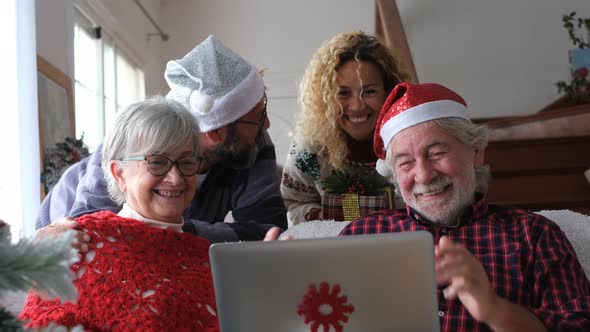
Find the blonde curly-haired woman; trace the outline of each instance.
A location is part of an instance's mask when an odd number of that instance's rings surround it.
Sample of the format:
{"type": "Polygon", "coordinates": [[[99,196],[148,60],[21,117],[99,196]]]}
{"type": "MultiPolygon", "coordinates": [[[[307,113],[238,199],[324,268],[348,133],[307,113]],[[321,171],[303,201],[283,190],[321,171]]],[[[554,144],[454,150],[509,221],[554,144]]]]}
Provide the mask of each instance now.
{"type": "Polygon", "coordinates": [[[322,182],[334,169],[353,168],[360,167],[374,169],[377,158],[374,154],[372,144],[376,122],[381,108],[390,91],[401,81],[408,81],[409,77],[402,67],[397,55],[374,37],[361,32],[339,33],[322,44],[313,56],[306,70],[301,83],[299,100],[301,105],[301,110],[296,127],[296,134],[284,167],[281,185],[281,192],[288,210],[289,226],[303,222],[323,218],[321,203],[324,190],[322,182]]]}

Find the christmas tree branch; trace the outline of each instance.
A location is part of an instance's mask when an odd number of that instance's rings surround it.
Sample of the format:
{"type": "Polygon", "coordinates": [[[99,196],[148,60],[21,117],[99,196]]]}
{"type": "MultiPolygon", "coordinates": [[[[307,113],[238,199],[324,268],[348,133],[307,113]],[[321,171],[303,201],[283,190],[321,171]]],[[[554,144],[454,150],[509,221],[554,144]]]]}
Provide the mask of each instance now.
{"type": "Polygon", "coordinates": [[[77,291],[72,282],[74,278],[69,266],[76,260],[77,256],[71,245],[73,238],[73,231],[69,231],[58,237],[50,237],[36,240],[22,239],[16,244],[11,244],[8,227],[0,227],[0,292],[9,291],[26,291],[32,289],[44,292],[51,298],[58,297],[63,300],[74,301],[77,297],[77,291]]]}

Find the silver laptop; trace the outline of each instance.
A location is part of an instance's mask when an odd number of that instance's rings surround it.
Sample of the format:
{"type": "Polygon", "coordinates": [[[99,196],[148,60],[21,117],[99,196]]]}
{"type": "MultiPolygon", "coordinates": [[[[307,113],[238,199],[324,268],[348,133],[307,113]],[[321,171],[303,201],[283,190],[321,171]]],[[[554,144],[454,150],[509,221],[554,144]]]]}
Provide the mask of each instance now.
{"type": "Polygon", "coordinates": [[[432,236],[427,232],[408,232],[370,235],[348,236],[333,238],[264,242],[250,242],[213,244],[210,249],[210,256],[219,318],[222,332],[306,331],[335,332],[338,325],[345,331],[439,331],[439,322],[433,258],[434,253],[432,236]]]}

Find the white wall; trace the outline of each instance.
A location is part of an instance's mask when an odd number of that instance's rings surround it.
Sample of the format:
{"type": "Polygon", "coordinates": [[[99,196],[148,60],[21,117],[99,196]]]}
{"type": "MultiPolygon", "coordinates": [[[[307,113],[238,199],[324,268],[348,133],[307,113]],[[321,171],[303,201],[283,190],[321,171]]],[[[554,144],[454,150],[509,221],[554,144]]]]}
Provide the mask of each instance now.
{"type": "Polygon", "coordinates": [[[567,51],[571,46],[566,30],[562,26],[562,15],[575,10],[583,17],[590,17],[590,1],[586,0],[444,0],[397,0],[420,82],[442,82],[463,95],[470,106],[471,116],[478,118],[529,114],[537,111],[558,98],[555,82],[569,79],[567,51]]]}
{"type": "Polygon", "coordinates": [[[370,0],[309,0],[287,1],[263,0],[224,0],[208,1],[174,0],[162,2],[161,13],[162,25],[166,26],[171,35],[170,44],[162,50],[163,67],[168,60],[180,58],[210,34],[214,34],[226,45],[260,68],[269,68],[265,73],[265,82],[268,86],[270,129],[269,131],[277,148],[277,161],[284,163],[291,140],[290,135],[298,109],[296,98],[298,91],[298,83],[312,54],[321,43],[341,31],[363,30],[373,34],[374,6],[370,0]]]}
{"type": "MultiPolygon", "coordinates": [[[[74,50],[73,41],[74,7],[76,2],[85,14],[91,15],[104,30],[118,40],[117,44],[132,61],[145,69],[146,79],[146,90],[148,95],[161,92],[161,78],[164,74],[161,67],[160,50],[166,45],[157,37],[148,38],[147,34],[156,31],[134,2],[130,0],[121,1],[113,0],[35,0],[36,10],[37,52],[52,64],[73,78],[74,74],[74,50]]],[[[141,0],[141,2],[155,20],[159,21],[160,0],[141,0]]]]}
{"type": "MultiPolygon", "coordinates": [[[[420,81],[442,82],[464,96],[470,105],[471,115],[476,118],[530,114],[558,98],[555,82],[568,79],[567,51],[571,46],[560,16],[575,10],[583,17],[590,17],[590,0],[444,0],[397,0],[420,81]]],[[[298,82],[309,59],[320,43],[341,31],[361,30],[374,33],[374,2],[367,0],[311,0],[289,1],[263,0],[141,0],[171,39],[164,43],[157,38],[147,39],[147,33],[155,31],[132,0],[84,0],[100,4],[109,11],[121,28],[117,31],[146,69],[146,89],[148,94],[168,92],[163,73],[166,61],[182,57],[209,34],[214,34],[230,47],[261,68],[269,68],[264,77],[269,89],[271,127],[270,132],[277,145],[277,159],[281,162],[287,154],[293,122],[298,110],[296,99],[298,82]]],[[[39,53],[65,72],[73,74],[73,49],[71,34],[74,0],[37,0],[37,48],[39,53]]]]}
{"type": "MultiPolygon", "coordinates": [[[[590,17],[590,0],[444,0],[397,0],[398,5],[420,81],[442,83],[458,91],[469,102],[471,117],[478,118],[531,114],[558,98],[555,82],[568,79],[567,51],[571,45],[561,21],[562,14],[576,10],[584,17],[590,17]]],[[[230,47],[258,66],[270,68],[264,78],[269,88],[271,123],[270,133],[277,146],[277,155],[280,162],[286,157],[293,122],[298,110],[296,100],[297,84],[312,53],[322,42],[340,31],[363,30],[374,33],[374,3],[366,0],[326,1],[221,0],[215,1],[169,0],[162,1],[161,20],[171,33],[171,42],[161,53],[163,62],[182,56],[209,34],[214,34],[230,47]]]]}
{"type": "Polygon", "coordinates": [[[73,78],[74,67],[73,28],[73,0],[35,0],[36,29],[36,35],[37,53],[43,57],[53,65],[69,76],[73,78]]]}

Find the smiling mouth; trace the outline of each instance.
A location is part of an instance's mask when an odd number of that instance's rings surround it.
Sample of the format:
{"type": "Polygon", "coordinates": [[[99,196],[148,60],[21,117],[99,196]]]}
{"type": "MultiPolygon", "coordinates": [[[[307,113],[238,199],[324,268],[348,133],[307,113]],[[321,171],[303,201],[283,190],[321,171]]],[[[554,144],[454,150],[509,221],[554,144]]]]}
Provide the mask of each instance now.
{"type": "Polygon", "coordinates": [[[451,184],[447,184],[449,185],[439,187],[427,192],[415,193],[413,193],[417,196],[421,196],[426,198],[438,195],[448,190],[451,186],[451,184]]]}
{"type": "Polygon", "coordinates": [[[369,115],[363,115],[361,116],[347,116],[347,118],[350,122],[357,123],[361,123],[366,121],[369,119],[369,115]]]}
{"type": "Polygon", "coordinates": [[[158,190],[154,190],[154,192],[160,196],[167,198],[177,198],[181,196],[184,191],[174,191],[158,190]]]}

